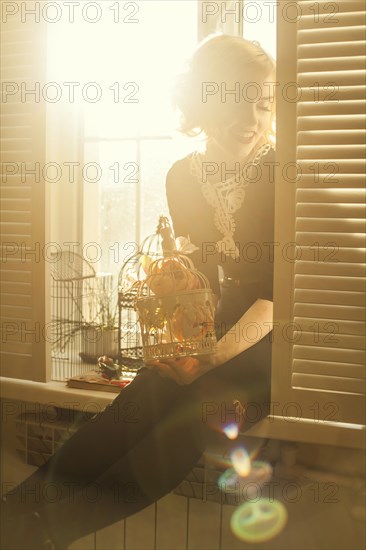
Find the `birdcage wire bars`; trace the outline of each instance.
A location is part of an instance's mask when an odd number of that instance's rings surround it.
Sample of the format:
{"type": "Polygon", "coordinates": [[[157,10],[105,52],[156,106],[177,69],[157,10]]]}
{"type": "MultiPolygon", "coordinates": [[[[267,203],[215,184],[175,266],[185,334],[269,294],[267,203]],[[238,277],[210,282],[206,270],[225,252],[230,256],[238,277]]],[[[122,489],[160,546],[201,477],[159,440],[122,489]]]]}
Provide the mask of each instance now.
{"type": "Polygon", "coordinates": [[[92,265],[79,255],[69,251],[62,251],[55,259],[51,267],[51,319],[50,328],[47,332],[51,342],[52,358],[52,365],[51,376],[53,380],[64,381],[71,377],[80,375],[89,371],[91,363],[96,364],[97,357],[105,352],[111,355],[118,356],[118,342],[117,313],[117,301],[112,274],[97,274],[92,265]],[[107,326],[112,330],[104,330],[107,326]]]}
{"type": "Polygon", "coordinates": [[[190,356],[213,353],[216,348],[216,341],[214,319],[215,311],[212,291],[206,276],[195,268],[191,259],[173,250],[165,251],[163,256],[150,263],[145,279],[138,284],[136,306],[140,323],[144,357],[145,361],[159,359],[190,356]]]}
{"type": "MultiPolygon", "coordinates": [[[[138,252],[123,265],[119,277],[119,327],[120,359],[122,363],[138,367],[150,360],[213,353],[216,348],[216,340],[214,322],[214,305],[213,294],[206,276],[196,269],[191,259],[177,250],[177,242],[183,238],[176,239],[167,217],[161,215],[155,233],[144,240],[138,252]]],[[[192,246],[189,240],[185,238],[188,249],[192,246]]]]}
{"type": "Polygon", "coordinates": [[[161,227],[163,223],[167,222],[167,218],[161,216],[155,232],[144,239],[136,253],[125,261],[120,270],[118,278],[118,312],[119,320],[118,324],[119,356],[119,362],[127,366],[132,370],[136,370],[144,365],[144,356],[140,325],[136,308],[136,303],[139,284],[146,276],[147,264],[153,259],[161,256],[162,252],[162,242],[161,227]]]}

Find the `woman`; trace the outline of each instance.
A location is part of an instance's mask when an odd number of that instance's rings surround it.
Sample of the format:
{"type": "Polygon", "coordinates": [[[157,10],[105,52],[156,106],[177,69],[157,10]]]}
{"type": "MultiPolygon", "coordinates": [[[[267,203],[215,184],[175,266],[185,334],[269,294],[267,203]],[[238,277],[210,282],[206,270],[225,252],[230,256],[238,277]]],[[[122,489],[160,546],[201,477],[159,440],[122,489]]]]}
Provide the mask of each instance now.
{"type": "Polygon", "coordinates": [[[274,81],[274,63],[259,46],[239,38],[220,35],[204,41],[193,55],[189,69],[179,84],[176,100],[183,116],[183,131],[191,135],[196,129],[206,135],[206,148],[202,154],[195,153],[175,163],[167,175],[167,198],[176,235],[188,236],[198,249],[192,256],[195,266],[206,274],[218,299],[216,323],[219,340],[216,354],[147,364],[105,411],[77,431],[51,459],[5,498],[3,509],[6,519],[3,531],[3,548],[66,548],[74,540],[139,511],[176,487],[199,459],[214,431],[225,431],[228,425],[235,423],[238,429],[245,430],[267,414],[270,395],[270,332],[272,324],[272,261],[274,188],[272,179],[273,150],[268,143],[273,115],[273,100],[270,83],[274,81]],[[134,415],[125,415],[131,403],[134,415]],[[218,265],[222,270],[220,283],[218,265]],[[48,498],[50,487],[54,491],[48,498]]]}

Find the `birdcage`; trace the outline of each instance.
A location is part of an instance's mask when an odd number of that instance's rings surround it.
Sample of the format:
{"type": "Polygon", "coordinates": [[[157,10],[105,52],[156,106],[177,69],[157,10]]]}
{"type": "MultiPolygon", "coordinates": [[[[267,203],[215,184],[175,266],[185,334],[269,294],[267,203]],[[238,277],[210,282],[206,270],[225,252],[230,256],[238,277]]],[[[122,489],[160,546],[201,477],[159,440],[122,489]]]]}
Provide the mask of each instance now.
{"type": "Polygon", "coordinates": [[[155,259],[145,260],[144,275],[135,286],[137,290],[136,307],[140,324],[143,349],[143,356],[145,361],[156,359],[179,357],[213,353],[216,347],[216,340],[214,322],[214,310],[213,293],[209,285],[207,277],[196,269],[191,259],[177,251],[174,236],[168,221],[165,217],[159,225],[159,233],[161,237],[162,254],[155,259]]]}
{"type": "Polygon", "coordinates": [[[69,251],[60,251],[53,259],[51,267],[51,323],[47,333],[52,345],[52,380],[65,380],[73,376],[83,374],[90,370],[90,364],[96,364],[98,356],[105,354],[117,358],[118,354],[117,295],[112,274],[96,273],[92,265],[81,256],[69,251]]]}
{"type": "Polygon", "coordinates": [[[119,359],[121,363],[130,367],[130,369],[137,369],[143,365],[144,361],[143,346],[140,325],[136,308],[136,302],[140,283],[146,277],[148,266],[153,260],[162,255],[162,235],[161,230],[168,222],[167,218],[161,216],[155,232],[144,239],[137,252],[124,263],[119,273],[118,281],[119,337],[119,359]]]}

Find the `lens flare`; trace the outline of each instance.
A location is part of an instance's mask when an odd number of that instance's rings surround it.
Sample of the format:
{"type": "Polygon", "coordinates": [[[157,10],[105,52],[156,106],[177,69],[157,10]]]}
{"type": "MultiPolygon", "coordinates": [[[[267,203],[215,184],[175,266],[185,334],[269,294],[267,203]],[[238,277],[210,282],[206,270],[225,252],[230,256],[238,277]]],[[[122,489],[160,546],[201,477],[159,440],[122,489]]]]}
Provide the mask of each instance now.
{"type": "Polygon", "coordinates": [[[238,436],[239,432],[239,427],[237,424],[233,423],[224,427],[223,430],[224,434],[231,440],[235,440],[238,436]]]}
{"type": "Polygon", "coordinates": [[[251,469],[251,463],[250,458],[247,452],[244,448],[240,447],[233,450],[231,454],[231,458],[232,464],[234,468],[238,475],[245,477],[250,473],[251,469]]]}
{"type": "Polygon", "coordinates": [[[224,492],[231,491],[234,489],[239,490],[239,483],[240,477],[237,473],[233,468],[229,468],[220,476],[217,483],[220,490],[224,492]]]}
{"type": "Polygon", "coordinates": [[[250,465],[250,471],[244,476],[239,474],[237,470],[233,468],[228,469],[218,478],[218,486],[222,492],[230,492],[237,491],[240,499],[253,499],[257,500],[262,497],[262,487],[272,476],[272,466],[262,461],[253,461],[250,465]]]}
{"type": "Polygon", "coordinates": [[[251,481],[259,484],[263,484],[271,478],[273,471],[272,466],[266,462],[258,460],[252,461],[250,474],[249,476],[251,481]]]}
{"type": "Polygon", "coordinates": [[[272,539],[282,531],[286,524],[288,516],[286,508],[281,502],[262,498],[255,502],[247,502],[237,508],[233,514],[230,521],[232,532],[238,539],[253,543],[263,542],[272,539]]]}

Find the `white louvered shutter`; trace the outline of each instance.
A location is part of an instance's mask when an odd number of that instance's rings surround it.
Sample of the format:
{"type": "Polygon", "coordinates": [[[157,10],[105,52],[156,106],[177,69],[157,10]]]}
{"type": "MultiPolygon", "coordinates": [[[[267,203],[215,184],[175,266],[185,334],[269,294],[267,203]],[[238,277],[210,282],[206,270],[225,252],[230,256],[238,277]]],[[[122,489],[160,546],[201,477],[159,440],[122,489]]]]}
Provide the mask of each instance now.
{"type": "Polygon", "coordinates": [[[365,419],[365,133],[365,38],[365,3],[361,1],[316,2],[300,0],[297,4],[301,16],[284,43],[279,34],[279,73],[298,83],[299,99],[295,105],[279,101],[279,148],[280,173],[284,163],[296,160],[298,167],[298,178],[289,191],[289,183],[279,181],[278,213],[277,234],[282,244],[293,241],[298,247],[289,248],[281,246],[292,253],[285,262],[278,254],[275,294],[286,303],[278,306],[277,313],[283,324],[274,334],[282,341],[274,352],[274,400],[288,405],[285,409],[295,416],[346,423],[363,424],[365,419]],[[285,128],[289,116],[296,121],[285,128]],[[283,325],[288,321],[290,330],[283,332],[283,325]],[[287,48],[286,59],[280,58],[283,49],[287,48]],[[289,65],[281,70],[281,62],[289,65]],[[283,334],[287,335],[287,343],[283,342],[283,334]],[[291,51],[291,39],[295,47],[291,51]]]}
{"type": "Polygon", "coordinates": [[[46,33],[42,23],[29,16],[22,23],[20,6],[26,2],[8,3],[18,7],[18,14],[6,18],[4,10],[1,31],[1,78],[3,91],[10,90],[10,82],[20,90],[13,95],[2,95],[1,102],[1,259],[1,375],[11,377],[44,381],[48,378],[47,369],[50,363],[44,329],[46,320],[46,309],[47,305],[45,288],[46,266],[43,255],[45,240],[46,223],[45,186],[42,177],[45,155],[45,102],[31,95],[21,98],[21,85],[33,90],[37,83],[45,83],[46,57],[46,33]],[[37,162],[40,168],[40,180],[31,174],[22,179],[25,170],[34,169],[37,162]]]}

